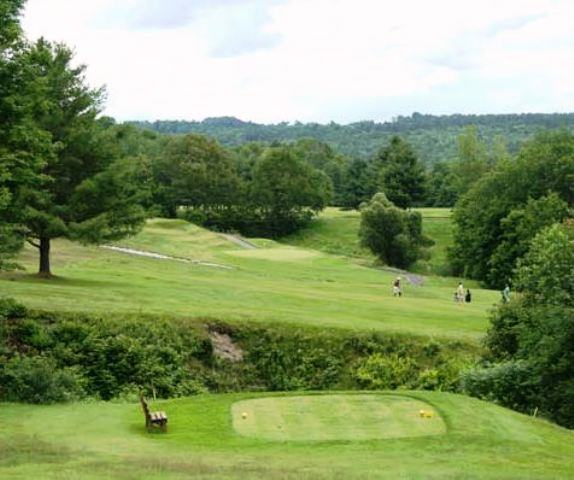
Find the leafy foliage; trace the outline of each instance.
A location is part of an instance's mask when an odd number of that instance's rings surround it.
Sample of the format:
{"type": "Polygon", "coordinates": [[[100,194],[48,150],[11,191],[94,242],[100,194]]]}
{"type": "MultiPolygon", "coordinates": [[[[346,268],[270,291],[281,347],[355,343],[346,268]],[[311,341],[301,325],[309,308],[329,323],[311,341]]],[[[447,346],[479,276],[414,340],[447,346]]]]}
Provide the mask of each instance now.
{"type": "Polygon", "coordinates": [[[3,394],[4,400],[31,403],[53,403],[69,401],[80,399],[84,395],[83,384],[84,380],[75,368],[58,368],[53,359],[40,356],[34,357],[20,357],[16,356],[11,358],[3,368],[2,381],[5,386],[3,394]]]}
{"type": "Polygon", "coordinates": [[[560,199],[556,193],[551,193],[547,196],[543,196],[536,200],[530,198],[524,207],[513,209],[506,217],[501,220],[502,236],[489,261],[489,269],[488,280],[489,284],[501,286],[502,279],[507,279],[505,283],[511,278],[518,260],[525,255],[534,236],[545,227],[561,221],[568,217],[570,213],[567,203],[560,199]]]}
{"type": "Polygon", "coordinates": [[[50,153],[48,135],[37,127],[32,120],[33,111],[36,107],[28,71],[28,64],[26,60],[27,50],[18,20],[24,2],[19,0],[0,0],[0,7],[0,269],[15,267],[11,257],[23,246],[24,232],[19,224],[24,207],[18,200],[19,193],[26,189],[35,188],[40,181],[39,170],[50,153]]]}
{"type": "Polygon", "coordinates": [[[522,150],[515,162],[502,162],[478,181],[458,203],[453,217],[455,222],[454,247],[451,253],[451,262],[456,273],[486,281],[489,286],[500,287],[506,282],[519,255],[523,253],[530,239],[544,226],[565,216],[565,206],[571,206],[574,200],[574,135],[566,131],[541,133],[522,150]],[[517,235],[525,235],[516,242],[517,235]],[[508,248],[510,242],[514,247],[508,248]]]}
{"type": "Polygon", "coordinates": [[[318,331],[275,327],[231,326],[220,323],[151,317],[32,313],[13,301],[5,299],[0,301],[0,384],[13,386],[0,391],[0,399],[38,403],[49,403],[85,397],[108,399],[133,395],[141,390],[163,397],[183,396],[206,391],[218,392],[249,390],[307,390],[373,388],[421,388],[457,391],[460,371],[476,357],[476,348],[468,343],[429,341],[416,337],[358,333],[318,331]],[[234,362],[217,355],[209,335],[213,331],[227,334],[243,353],[243,361],[234,362]],[[397,371],[387,371],[392,366],[397,371]]]}
{"type": "Polygon", "coordinates": [[[400,208],[407,208],[421,204],[425,196],[425,175],[423,167],[418,161],[417,156],[408,143],[398,136],[393,136],[387,146],[380,150],[373,162],[378,168],[378,184],[379,190],[385,193],[388,199],[400,208]]]}
{"type": "Polygon", "coordinates": [[[156,178],[156,201],[164,212],[175,215],[179,206],[185,219],[216,229],[241,231],[245,235],[277,237],[297,230],[328,204],[333,194],[333,181],[325,171],[314,167],[311,162],[320,164],[328,171],[331,157],[316,153],[324,147],[313,142],[291,146],[280,145],[271,147],[258,144],[250,144],[230,153],[211,140],[198,136],[186,136],[167,139],[167,148],[159,152],[153,164],[156,178]],[[185,145],[184,151],[176,150],[185,145]],[[174,153],[173,147],[179,145],[174,153]]]}
{"type": "Polygon", "coordinates": [[[43,176],[43,183],[33,190],[29,189],[21,193],[19,200],[25,207],[21,222],[28,228],[28,236],[39,241],[40,259],[40,272],[44,275],[50,275],[49,255],[51,238],[65,237],[89,243],[115,239],[138,230],[143,223],[143,212],[135,199],[131,198],[121,169],[116,169],[114,163],[114,152],[106,132],[108,124],[105,120],[96,120],[103,97],[103,90],[92,90],[85,83],[84,76],[85,66],[72,67],[72,52],[63,45],[54,45],[41,39],[25,54],[38,107],[33,113],[33,121],[41,130],[50,133],[52,153],[41,172],[43,176]]]}
{"type": "Polygon", "coordinates": [[[328,124],[306,123],[297,122],[290,124],[286,122],[269,125],[245,122],[233,117],[209,118],[202,121],[181,121],[129,122],[135,125],[164,134],[198,133],[215,138],[225,146],[236,146],[249,142],[292,142],[304,138],[314,138],[328,145],[342,154],[351,158],[371,159],[393,135],[401,135],[411,144],[424,165],[430,166],[439,161],[450,161],[458,158],[458,138],[468,125],[477,125],[479,137],[489,149],[491,158],[500,158],[500,137],[506,138],[509,152],[515,154],[522,144],[540,130],[563,128],[573,129],[574,114],[517,114],[495,115],[465,115],[459,114],[438,116],[414,113],[410,116],[399,116],[392,121],[381,123],[364,121],[343,125],[332,122],[328,124]]]}
{"type": "Polygon", "coordinates": [[[574,397],[574,293],[572,286],[574,267],[574,224],[570,220],[564,224],[557,224],[545,229],[535,237],[527,253],[520,262],[516,277],[516,287],[522,291],[521,297],[495,310],[486,341],[489,353],[486,360],[498,362],[487,369],[479,369],[469,372],[463,384],[469,393],[497,401],[507,406],[526,412],[538,410],[544,415],[567,427],[574,427],[574,415],[571,408],[574,397]]]}
{"type": "Polygon", "coordinates": [[[422,235],[422,218],[419,212],[406,211],[396,207],[393,203],[389,201],[383,193],[377,193],[367,205],[361,209],[361,224],[359,234],[362,244],[367,247],[386,264],[402,268],[406,268],[417,260],[421,255],[421,247],[424,242],[422,235]]]}

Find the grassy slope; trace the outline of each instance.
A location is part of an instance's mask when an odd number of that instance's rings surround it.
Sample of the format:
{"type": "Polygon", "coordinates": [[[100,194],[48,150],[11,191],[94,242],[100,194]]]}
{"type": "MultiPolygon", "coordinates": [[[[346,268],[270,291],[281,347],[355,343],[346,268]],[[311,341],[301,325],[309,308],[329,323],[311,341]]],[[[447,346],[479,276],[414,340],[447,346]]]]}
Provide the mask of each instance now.
{"type": "Polygon", "coordinates": [[[231,411],[235,401],[264,395],[262,394],[206,395],[188,399],[173,400],[154,405],[166,410],[170,418],[168,434],[146,434],[143,427],[143,417],[138,404],[93,403],[49,406],[1,405],[3,424],[0,434],[0,477],[5,479],[58,478],[176,479],[182,478],[227,479],[306,479],[400,478],[419,479],[565,479],[574,477],[574,433],[539,420],[530,418],[478,400],[439,392],[418,392],[405,394],[431,405],[442,417],[447,427],[446,434],[414,437],[359,441],[278,442],[240,436],[233,428],[231,411]]]}
{"type": "Polygon", "coordinates": [[[342,210],[332,207],[328,207],[304,229],[283,239],[283,243],[349,257],[357,257],[374,261],[375,257],[365,248],[360,246],[358,236],[360,221],[360,212],[353,210],[342,210]]]}
{"type": "MultiPolygon", "coordinates": [[[[357,258],[370,262],[374,262],[375,258],[366,248],[360,246],[358,236],[360,221],[360,213],[356,211],[344,211],[337,208],[327,208],[306,228],[284,239],[285,243],[296,246],[318,250],[323,252],[357,258]]],[[[446,252],[452,241],[452,226],[450,209],[442,208],[422,208],[417,210],[423,215],[423,232],[435,241],[435,245],[430,248],[430,260],[423,262],[418,262],[412,269],[418,273],[431,274],[448,274],[446,252]]]]}
{"type": "MultiPolygon", "coordinates": [[[[55,242],[53,249],[53,270],[59,277],[49,281],[40,279],[31,273],[0,274],[0,293],[15,297],[32,307],[57,310],[107,312],[148,312],[191,317],[214,317],[230,321],[282,322],[291,324],[415,333],[423,335],[476,338],[484,332],[487,324],[486,312],[499,297],[494,291],[476,290],[473,304],[457,306],[451,299],[456,283],[452,278],[428,277],[423,287],[410,286],[405,282],[405,297],[398,299],[391,296],[391,281],[396,274],[363,267],[348,259],[266,241],[258,242],[266,247],[258,250],[244,250],[212,233],[181,221],[158,220],[150,222],[144,232],[121,245],[223,264],[234,267],[230,270],[177,262],[138,257],[91,247],[87,248],[61,241],[55,242]]],[[[22,261],[32,273],[36,268],[35,252],[28,250],[22,255],[22,261]]]]}

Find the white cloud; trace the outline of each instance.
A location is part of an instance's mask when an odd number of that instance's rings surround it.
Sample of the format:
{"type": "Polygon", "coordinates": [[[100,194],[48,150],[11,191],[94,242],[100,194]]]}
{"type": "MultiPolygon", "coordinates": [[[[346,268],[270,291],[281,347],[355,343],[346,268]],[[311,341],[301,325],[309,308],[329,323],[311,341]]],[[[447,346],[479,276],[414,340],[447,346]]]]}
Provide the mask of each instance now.
{"type": "Polygon", "coordinates": [[[110,96],[106,113],[121,118],[175,118],[200,119],[208,116],[233,115],[250,120],[266,122],[291,121],[354,121],[367,118],[383,119],[417,110],[428,113],[535,111],[574,111],[574,96],[570,78],[574,65],[574,34],[570,24],[574,14],[574,2],[562,0],[485,1],[474,3],[446,0],[425,1],[329,0],[144,0],[93,0],[84,3],[71,0],[29,0],[24,25],[29,36],[62,40],[75,47],[78,61],[88,64],[89,79],[95,86],[106,82],[110,96]]]}

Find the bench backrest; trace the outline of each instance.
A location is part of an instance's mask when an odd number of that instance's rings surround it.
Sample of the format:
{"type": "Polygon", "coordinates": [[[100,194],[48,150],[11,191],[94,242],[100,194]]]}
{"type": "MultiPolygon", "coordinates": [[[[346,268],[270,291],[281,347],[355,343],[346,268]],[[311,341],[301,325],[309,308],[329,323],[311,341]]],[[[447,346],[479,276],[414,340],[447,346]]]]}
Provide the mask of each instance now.
{"type": "Polygon", "coordinates": [[[144,395],[140,395],[140,400],[146,419],[149,419],[150,417],[149,407],[148,406],[146,401],[143,396],[144,395]]]}

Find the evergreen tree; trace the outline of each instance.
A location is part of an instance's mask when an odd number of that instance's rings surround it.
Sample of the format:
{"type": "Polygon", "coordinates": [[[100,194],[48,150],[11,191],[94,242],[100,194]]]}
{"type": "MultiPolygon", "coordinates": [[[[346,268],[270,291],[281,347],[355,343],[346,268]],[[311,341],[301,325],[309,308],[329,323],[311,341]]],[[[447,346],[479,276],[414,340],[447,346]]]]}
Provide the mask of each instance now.
{"type": "Polygon", "coordinates": [[[49,151],[44,155],[41,171],[41,184],[13,191],[16,203],[22,207],[20,222],[25,226],[29,243],[38,248],[40,256],[40,276],[51,277],[50,260],[51,240],[62,237],[87,243],[98,243],[119,238],[137,231],[144,222],[143,210],[137,203],[137,189],[129,185],[126,169],[116,167],[117,151],[106,131],[110,122],[96,119],[105,92],[91,89],[85,83],[84,66],[71,67],[72,53],[67,47],[41,39],[25,51],[23,58],[26,64],[26,92],[33,106],[30,116],[35,128],[48,133],[50,140],[49,151]]]}
{"type": "Polygon", "coordinates": [[[399,136],[393,136],[389,144],[380,151],[374,161],[379,171],[378,175],[379,191],[383,191],[390,201],[399,207],[406,208],[421,204],[425,198],[426,188],[426,179],[423,166],[418,161],[417,156],[411,146],[399,136]]]}

